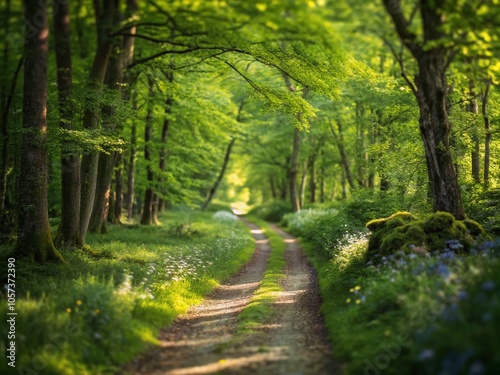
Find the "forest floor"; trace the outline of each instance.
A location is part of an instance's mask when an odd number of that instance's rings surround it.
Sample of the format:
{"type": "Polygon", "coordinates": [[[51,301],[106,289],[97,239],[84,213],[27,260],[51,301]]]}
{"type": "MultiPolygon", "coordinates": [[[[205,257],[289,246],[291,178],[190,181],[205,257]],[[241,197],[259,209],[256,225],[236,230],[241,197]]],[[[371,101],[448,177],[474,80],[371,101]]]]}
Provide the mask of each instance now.
{"type": "Polygon", "coordinates": [[[253,329],[251,333],[238,333],[238,314],[248,305],[266,270],[267,260],[271,251],[266,237],[256,225],[245,222],[249,226],[256,241],[256,250],[250,262],[237,274],[218,288],[199,305],[193,307],[159,335],[160,346],[152,348],[133,362],[124,367],[122,373],[133,374],[166,374],[175,375],[198,374],[300,374],[305,375],[340,374],[340,365],[333,361],[331,348],[320,311],[321,300],[316,276],[314,270],[307,260],[296,238],[273,226],[274,230],[282,236],[286,243],[284,277],[281,282],[282,290],[272,305],[272,317],[253,329]]]}

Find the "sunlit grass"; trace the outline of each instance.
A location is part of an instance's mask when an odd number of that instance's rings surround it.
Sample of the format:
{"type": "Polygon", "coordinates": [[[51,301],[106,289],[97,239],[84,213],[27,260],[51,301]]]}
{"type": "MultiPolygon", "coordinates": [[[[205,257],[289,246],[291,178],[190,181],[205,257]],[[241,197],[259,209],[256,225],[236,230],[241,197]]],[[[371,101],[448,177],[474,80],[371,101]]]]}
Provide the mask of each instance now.
{"type": "Polygon", "coordinates": [[[258,289],[255,292],[249,304],[243,310],[238,317],[238,331],[241,333],[250,333],[255,329],[261,326],[272,316],[272,305],[276,300],[280,292],[283,290],[280,281],[284,278],[283,268],[285,264],[284,254],[286,249],[286,245],[282,237],[270,228],[269,224],[264,221],[252,217],[248,219],[259,226],[268,239],[271,249],[271,253],[268,260],[266,271],[258,289]]]}

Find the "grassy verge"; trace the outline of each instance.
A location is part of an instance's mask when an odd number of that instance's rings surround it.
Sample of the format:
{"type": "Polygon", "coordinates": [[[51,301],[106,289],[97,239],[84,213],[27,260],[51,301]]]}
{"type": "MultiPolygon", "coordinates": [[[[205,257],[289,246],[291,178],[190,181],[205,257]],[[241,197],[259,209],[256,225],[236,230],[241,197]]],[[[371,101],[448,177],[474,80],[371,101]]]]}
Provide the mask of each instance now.
{"type": "Polygon", "coordinates": [[[262,323],[269,319],[272,313],[271,307],[278,295],[282,290],[280,282],[284,276],[283,269],[285,262],[284,256],[286,245],[284,241],[280,235],[271,229],[268,223],[253,217],[246,218],[260,227],[268,239],[271,249],[271,253],[269,257],[267,267],[263,278],[258,289],[255,292],[249,304],[243,310],[238,317],[238,333],[250,333],[256,328],[262,325],[262,323]]]}
{"type": "MultiPolygon", "coordinates": [[[[178,211],[161,216],[162,225],[153,227],[125,226],[112,226],[108,235],[89,236],[89,249],[64,253],[67,264],[38,266],[16,259],[16,370],[6,364],[6,355],[0,358],[0,373],[7,374],[102,374],[113,373],[119,365],[130,360],[149,345],[155,343],[158,330],[172,322],[177,315],[185,312],[189,306],[197,303],[220,282],[238,270],[253,254],[254,242],[243,224],[222,214],[217,221],[210,214],[191,211],[178,211]]],[[[7,338],[7,327],[2,325],[0,331],[1,338],[7,338]]],[[[6,303],[2,303],[0,314],[6,316],[6,303]]],[[[9,248],[1,247],[0,256],[4,257],[9,248]]],[[[6,353],[5,340],[0,345],[2,352],[6,353]]]]}

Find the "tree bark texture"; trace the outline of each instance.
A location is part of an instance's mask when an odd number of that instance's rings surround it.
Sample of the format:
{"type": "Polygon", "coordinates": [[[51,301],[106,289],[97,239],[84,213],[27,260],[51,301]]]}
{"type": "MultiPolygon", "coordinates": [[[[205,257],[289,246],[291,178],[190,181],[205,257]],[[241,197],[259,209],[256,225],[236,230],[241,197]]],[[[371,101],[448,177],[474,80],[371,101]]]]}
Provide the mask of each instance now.
{"type": "Polygon", "coordinates": [[[485,130],[485,141],[484,162],[483,181],[484,187],[486,190],[489,186],[490,155],[491,134],[490,123],[487,107],[488,107],[489,92],[491,84],[491,81],[488,79],[485,86],[484,92],[482,96],[482,103],[481,110],[483,118],[485,130]]]}
{"type": "MultiPolygon", "coordinates": [[[[480,142],[476,120],[474,117],[473,121],[472,136],[473,148],[471,152],[471,171],[472,177],[475,183],[481,183],[481,179],[480,174],[481,174],[480,159],[480,142]]],[[[474,115],[478,115],[478,106],[476,98],[476,93],[474,80],[471,79],[469,82],[469,93],[470,97],[469,102],[466,107],[466,111],[474,115]]]]}
{"type": "MultiPolygon", "coordinates": [[[[46,133],[47,129],[47,70],[49,29],[47,24],[48,14],[43,17],[39,17],[39,27],[31,38],[26,38],[24,47],[25,59],[23,98],[23,139],[21,148],[20,171],[18,178],[18,237],[15,252],[18,256],[25,256],[34,261],[42,263],[51,260],[63,261],[62,257],[53,245],[48,217],[47,187],[48,167],[48,159],[46,133]]],[[[44,14],[47,8],[46,2],[39,0],[25,0],[25,18],[31,20],[38,13],[44,14]]]]}

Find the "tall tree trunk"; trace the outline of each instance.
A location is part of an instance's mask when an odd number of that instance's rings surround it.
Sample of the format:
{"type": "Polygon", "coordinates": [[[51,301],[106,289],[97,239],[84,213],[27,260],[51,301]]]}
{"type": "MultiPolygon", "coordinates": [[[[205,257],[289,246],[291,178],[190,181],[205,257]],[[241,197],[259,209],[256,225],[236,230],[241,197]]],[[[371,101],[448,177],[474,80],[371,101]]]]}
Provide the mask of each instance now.
{"type": "Polygon", "coordinates": [[[37,17],[37,25],[36,34],[31,38],[27,38],[24,45],[25,61],[23,97],[23,139],[21,148],[20,171],[18,178],[18,235],[15,253],[19,256],[25,256],[33,261],[44,263],[49,260],[63,261],[62,257],[53,245],[48,217],[47,185],[48,167],[48,159],[46,133],[47,129],[47,72],[49,28],[47,22],[48,17],[46,13],[47,5],[44,0],[24,0],[26,20],[33,20],[37,14],[42,14],[42,17],[37,17]]]}
{"type": "Polygon", "coordinates": [[[307,162],[304,162],[302,170],[301,181],[300,179],[299,196],[299,206],[302,208],[304,206],[305,200],[305,195],[307,176],[307,162]]]}
{"type": "Polygon", "coordinates": [[[442,14],[443,1],[436,2],[427,0],[420,0],[420,9],[422,21],[422,40],[408,28],[409,24],[401,8],[399,0],[383,0],[395,26],[396,31],[404,45],[412,54],[418,66],[418,72],[413,83],[407,78],[402,61],[400,61],[403,76],[412,90],[417,100],[420,112],[419,125],[421,135],[424,145],[428,175],[432,194],[434,211],[445,211],[454,215],[457,220],[466,218],[461,199],[461,193],[450,147],[450,126],[447,109],[447,100],[448,88],[446,78],[446,71],[449,64],[449,48],[441,43],[446,37],[444,25],[445,19],[442,14]]]}
{"type": "MultiPolygon", "coordinates": [[[[165,117],[163,123],[161,135],[161,145],[159,159],[159,167],[158,186],[159,190],[164,189],[164,174],[166,170],[166,160],[167,156],[166,147],[167,144],[170,126],[170,118],[169,116],[172,111],[173,99],[170,93],[167,96],[165,104],[165,117]]],[[[159,195],[156,207],[156,220],[158,223],[157,214],[162,211],[164,201],[159,195]]],[[[170,84],[172,84],[174,77],[173,72],[165,72],[165,77],[170,84]]],[[[167,90],[171,90],[168,87],[167,90]]],[[[163,190],[162,193],[166,193],[163,190]]]]}
{"type": "MultiPolygon", "coordinates": [[[[102,88],[112,48],[112,41],[110,37],[111,28],[117,6],[117,0],[102,0],[102,3],[96,0],[94,3],[94,9],[96,16],[96,21],[98,40],[98,44],[92,67],[89,76],[89,89],[92,93],[92,97],[99,96],[102,92],[102,88]]],[[[99,153],[93,150],[84,153],[81,166],[81,198],[80,221],[80,233],[79,244],[84,245],[94,205],[98,171],[99,153]]],[[[99,125],[100,107],[90,96],[86,99],[83,121],[84,127],[90,130],[97,129],[99,125]]]]}
{"type": "Polygon", "coordinates": [[[459,220],[466,218],[461,201],[461,193],[449,143],[450,127],[446,110],[446,93],[447,89],[445,73],[443,67],[444,62],[441,54],[434,55],[425,53],[419,62],[418,93],[420,112],[419,124],[425,150],[428,173],[433,200],[433,211],[444,211],[452,213],[459,220]]]}
{"type": "MultiPolygon", "coordinates": [[[[471,154],[471,169],[472,177],[475,183],[481,183],[480,172],[480,141],[478,132],[479,132],[476,121],[476,116],[474,116],[473,122],[472,135],[473,148],[471,154]]],[[[469,102],[466,107],[466,111],[474,115],[478,114],[478,106],[476,98],[475,84],[472,78],[469,82],[469,93],[470,97],[469,102]]]]}
{"type": "Polygon", "coordinates": [[[154,191],[153,196],[151,212],[152,219],[151,220],[153,225],[158,225],[159,223],[158,216],[159,200],[159,196],[154,191]]]}
{"type": "Polygon", "coordinates": [[[0,220],[2,219],[4,211],[7,188],[7,178],[9,166],[9,159],[8,152],[9,140],[8,123],[11,106],[14,95],[18,77],[24,62],[24,57],[21,57],[18,62],[14,75],[12,79],[10,89],[7,95],[2,112],[2,123],[1,127],[2,141],[1,168],[0,173],[0,220]]]}
{"type": "Polygon", "coordinates": [[[277,197],[277,195],[275,185],[274,179],[272,175],[270,175],[269,178],[270,185],[272,197],[274,201],[277,197]]]}
{"type": "Polygon", "coordinates": [[[349,185],[352,190],[356,190],[356,186],[350,167],[350,163],[344,145],[343,135],[342,128],[340,121],[336,121],[338,128],[338,135],[331,123],[329,125],[331,132],[335,139],[341,160],[341,164],[344,172],[344,178],[346,178],[349,185]]]}
{"type": "MultiPolygon", "coordinates": [[[[63,151],[61,155],[61,221],[56,242],[61,244],[65,247],[74,247],[78,245],[80,223],[80,154],[76,151],[78,146],[70,139],[64,140],[63,151]]],[[[70,17],[69,2],[59,4],[58,12],[54,11],[55,39],[56,60],[57,68],[57,80],[59,99],[59,103],[60,125],[61,129],[72,130],[73,126],[72,91],[72,58],[70,40],[70,17]]]]}
{"type": "Polygon", "coordinates": [[[150,76],[148,84],[149,85],[148,102],[148,106],[145,124],[145,133],[144,140],[145,142],[144,157],[146,164],[148,185],[146,190],[142,215],[141,222],[142,225],[153,225],[153,210],[154,192],[153,188],[154,180],[154,176],[152,164],[152,144],[153,121],[153,112],[154,108],[153,97],[154,80],[150,76]]]}
{"type": "Polygon", "coordinates": [[[300,130],[295,127],[294,131],[291,160],[290,161],[290,176],[289,180],[290,196],[292,207],[293,212],[299,212],[301,207],[300,208],[299,196],[297,187],[298,169],[298,159],[300,148],[300,130]]]}
{"type": "MultiPolygon", "coordinates": [[[[117,185],[121,183],[122,167],[123,163],[119,162],[116,174],[116,193],[115,220],[120,223],[121,217],[122,205],[124,204],[127,209],[127,218],[131,219],[133,215],[134,186],[135,174],[135,166],[137,135],[137,126],[135,120],[132,125],[132,131],[131,138],[129,159],[127,163],[127,192],[122,202],[120,191],[123,189],[117,185]]],[[[123,82],[127,83],[127,87],[122,93],[122,97],[123,101],[129,101],[131,98],[131,85],[135,78],[125,68],[133,61],[135,44],[135,36],[137,32],[137,26],[129,28],[129,35],[124,37],[123,42],[123,82]]],[[[132,18],[138,12],[138,0],[126,0],[126,5],[125,18],[132,18]]],[[[134,93],[132,96],[132,108],[134,112],[137,110],[137,97],[134,93]]],[[[122,159],[126,156],[122,154],[122,159]]]]}
{"type": "Polygon", "coordinates": [[[229,162],[232,149],[236,140],[236,138],[232,138],[230,142],[227,147],[225,155],[221,169],[218,176],[216,180],[212,186],[209,191],[206,199],[202,206],[202,210],[205,210],[207,208],[214,196],[223,177],[224,177],[225,171],[229,162]]]}
{"type": "Polygon", "coordinates": [[[131,132],[131,136],[129,158],[127,165],[127,191],[125,199],[125,206],[127,210],[127,217],[129,220],[133,217],[133,213],[134,197],[135,193],[134,189],[135,185],[135,163],[137,151],[137,125],[135,120],[132,125],[131,132]]]}
{"type": "Polygon", "coordinates": [[[123,152],[119,152],[116,157],[115,170],[115,191],[114,214],[114,219],[112,222],[117,224],[121,224],[121,219],[123,204],[123,170],[124,156],[123,152]]]}
{"type": "MultiPolygon", "coordinates": [[[[14,75],[9,92],[6,82],[0,82],[0,107],[2,111],[1,135],[2,137],[2,150],[0,164],[0,221],[2,220],[4,209],[5,200],[7,188],[7,176],[9,167],[8,150],[9,137],[8,126],[8,119],[14,90],[17,82],[17,78],[23,62],[22,56],[19,61],[18,66],[14,75]]],[[[10,54],[10,41],[5,37],[3,48],[2,64],[1,67],[3,72],[7,72],[10,64],[9,58],[10,54]]],[[[8,36],[10,32],[11,0],[6,0],[3,22],[4,26],[4,35],[8,36]]]]}
{"type": "Polygon", "coordinates": [[[490,123],[488,114],[487,109],[489,96],[489,92],[491,84],[489,78],[486,82],[485,88],[482,97],[482,105],[481,110],[483,118],[485,130],[485,141],[484,162],[484,166],[483,181],[485,189],[489,188],[489,181],[490,159],[490,152],[491,134],[490,123]]]}
{"type": "Polygon", "coordinates": [[[310,203],[315,203],[316,201],[316,178],[317,180],[316,173],[316,158],[317,156],[315,152],[310,158],[309,161],[309,168],[310,178],[309,185],[310,203]]]}

